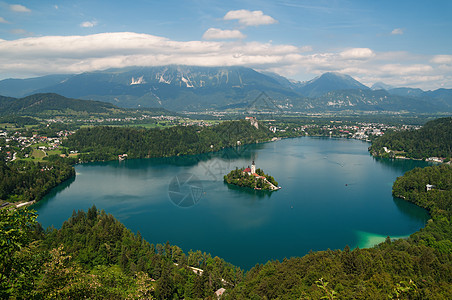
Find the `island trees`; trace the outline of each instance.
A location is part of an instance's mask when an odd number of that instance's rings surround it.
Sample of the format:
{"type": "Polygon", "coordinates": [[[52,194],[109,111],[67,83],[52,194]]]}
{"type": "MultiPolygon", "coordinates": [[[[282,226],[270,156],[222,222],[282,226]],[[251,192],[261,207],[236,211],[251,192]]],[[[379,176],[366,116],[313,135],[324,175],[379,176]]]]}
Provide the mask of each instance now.
{"type": "Polygon", "coordinates": [[[271,175],[265,174],[263,170],[257,169],[255,173],[251,173],[248,169],[242,168],[236,168],[236,169],[231,171],[231,172],[224,176],[224,181],[229,184],[237,185],[238,186],[261,190],[275,190],[279,189],[278,183],[271,175]]]}

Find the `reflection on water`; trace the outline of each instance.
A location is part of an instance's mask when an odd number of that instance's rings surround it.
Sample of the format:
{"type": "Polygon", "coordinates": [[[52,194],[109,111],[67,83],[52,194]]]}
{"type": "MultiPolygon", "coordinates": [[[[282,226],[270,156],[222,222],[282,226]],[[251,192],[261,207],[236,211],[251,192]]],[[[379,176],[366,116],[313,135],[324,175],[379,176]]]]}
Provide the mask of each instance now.
{"type": "Polygon", "coordinates": [[[30,206],[31,209],[40,210],[41,206],[46,204],[47,203],[46,199],[54,198],[60,193],[67,189],[71,184],[75,182],[77,176],[73,176],[68,179],[54,188],[40,201],[30,206]]]}
{"type": "Polygon", "coordinates": [[[54,190],[35,206],[39,214],[38,220],[46,227],[52,225],[59,227],[72,214],[72,210],[87,209],[94,204],[100,209],[112,214],[133,231],[140,231],[143,237],[151,243],[171,243],[179,246],[185,251],[198,249],[223,258],[246,269],[269,260],[306,254],[309,250],[342,249],[347,245],[353,247],[365,245],[363,235],[357,235],[357,231],[366,233],[366,244],[370,232],[374,237],[406,236],[423,227],[428,217],[426,210],[392,197],[392,182],[406,171],[416,166],[426,166],[426,163],[372,158],[367,151],[369,144],[353,140],[303,137],[270,143],[256,144],[229,149],[214,153],[181,157],[142,159],[76,165],[77,176],[54,190]],[[252,160],[267,173],[272,175],[283,189],[273,192],[256,190],[225,184],[223,178],[230,170],[250,165],[252,160]],[[203,186],[203,194],[198,203],[190,207],[180,208],[173,204],[168,194],[170,183],[178,174],[194,174],[203,186]]]}
{"type": "Polygon", "coordinates": [[[401,159],[393,159],[376,157],[372,157],[372,158],[383,166],[388,168],[394,170],[394,169],[401,172],[402,174],[417,167],[424,167],[433,164],[427,162],[415,160],[401,159]]]}
{"type": "Polygon", "coordinates": [[[238,193],[247,194],[249,195],[253,198],[270,198],[273,193],[277,192],[278,191],[259,190],[255,190],[251,188],[246,188],[230,184],[224,183],[224,184],[228,189],[232,191],[236,191],[238,193]]]}
{"type": "Polygon", "coordinates": [[[424,220],[424,223],[426,223],[430,217],[427,213],[426,215],[424,210],[420,210],[419,207],[412,203],[405,200],[399,198],[393,197],[393,199],[394,203],[401,213],[402,213],[406,216],[414,220],[424,220]]]}

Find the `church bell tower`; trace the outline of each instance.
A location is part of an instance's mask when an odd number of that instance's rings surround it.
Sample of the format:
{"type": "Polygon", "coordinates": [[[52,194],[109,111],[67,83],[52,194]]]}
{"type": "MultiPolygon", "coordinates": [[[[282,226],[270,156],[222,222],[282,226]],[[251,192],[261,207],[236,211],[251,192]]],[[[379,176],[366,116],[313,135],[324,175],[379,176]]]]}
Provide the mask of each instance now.
{"type": "Polygon", "coordinates": [[[254,160],[252,161],[251,170],[251,174],[257,173],[256,172],[256,166],[254,160]]]}

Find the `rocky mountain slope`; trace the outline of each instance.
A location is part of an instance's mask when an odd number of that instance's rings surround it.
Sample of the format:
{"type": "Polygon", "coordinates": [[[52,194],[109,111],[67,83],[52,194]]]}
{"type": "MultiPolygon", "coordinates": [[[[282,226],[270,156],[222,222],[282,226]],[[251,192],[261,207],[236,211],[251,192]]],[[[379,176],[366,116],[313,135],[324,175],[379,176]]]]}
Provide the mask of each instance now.
{"type": "Polygon", "coordinates": [[[380,83],[379,89],[373,90],[347,75],[336,73],[326,73],[307,82],[294,81],[273,73],[262,73],[246,67],[206,67],[169,65],[154,67],[134,67],[92,72],[70,75],[54,75],[28,79],[8,79],[0,81],[0,96],[21,97],[37,93],[57,93],[66,97],[81,99],[105,101],[121,107],[160,107],[175,111],[235,110],[260,109],[265,106],[269,110],[315,112],[344,110],[375,111],[452,112],[452,88],[426,92],[418,89],[400,88],[380,89],[389,86],[380,83]]]}

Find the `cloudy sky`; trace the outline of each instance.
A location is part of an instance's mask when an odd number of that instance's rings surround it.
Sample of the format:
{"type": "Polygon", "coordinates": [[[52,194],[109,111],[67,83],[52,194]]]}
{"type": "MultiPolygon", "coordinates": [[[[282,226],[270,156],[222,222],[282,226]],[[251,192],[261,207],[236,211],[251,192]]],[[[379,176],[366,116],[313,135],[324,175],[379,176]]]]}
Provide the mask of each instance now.
{"type": "Polygon", "coordinates": [[[257,70],[271,71],[296,80],[308,80],[327,71],[334,71],[350,75],[370,86],[377,81],[396,86],[419,87],[425,89],[452,88],[452,0],[420,0],[372,0],[319,0],[315,1],[289,0],[259,1],[255,0],[225,1],[189,0],[140,0],[130,1],[52,0],[26,1],[0,0],[0,79],[32,77],[49,74],[74,73],[137,65],[148,66],[175,64],[210,66],[226,66],[237,65],[251,67],[257,70]]]}

